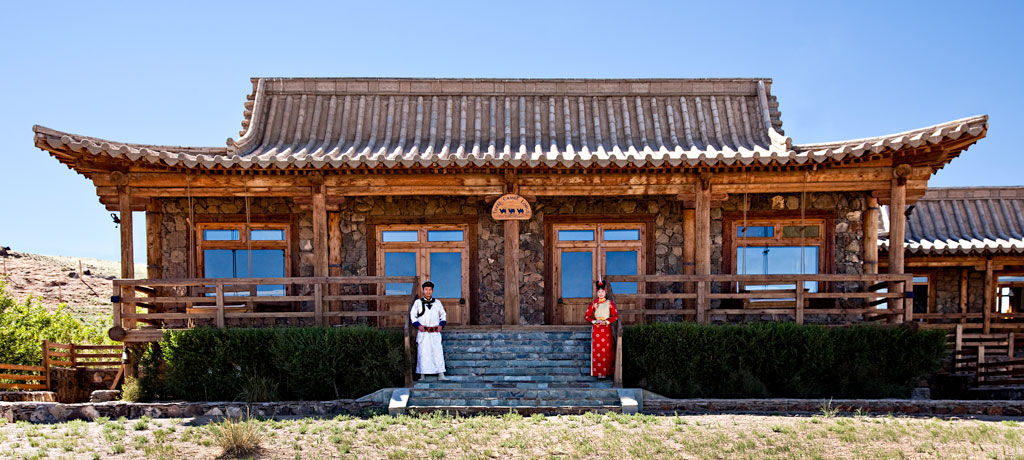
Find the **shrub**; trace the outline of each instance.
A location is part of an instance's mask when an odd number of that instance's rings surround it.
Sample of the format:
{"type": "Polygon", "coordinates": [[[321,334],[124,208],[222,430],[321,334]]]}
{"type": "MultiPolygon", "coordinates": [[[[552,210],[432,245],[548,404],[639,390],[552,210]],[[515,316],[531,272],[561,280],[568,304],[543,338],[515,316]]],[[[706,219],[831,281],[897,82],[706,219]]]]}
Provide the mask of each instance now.
{"type": "Polygon", "coordinates": [[[264,436],[262,428],[257,420],[250,417],[241,417],[235,418],[229,417],[222,422],[211,426],[211,432],[216,442],[222,449],[221,458],[237,458],[249,456],[258,452],[264,436]]]}
{"type": "Polygon", "coordinates": [[[639,386],[669,397],[707,397],[744,398],[748,397],[855,398],[907,397],[918,378],[938,370],[946,353],[944,331],[914,329],[909,327],[864,325],[833,328],[815,325],[798,325],[791,323],[769,323],[742,325],[701,325],[690,323],[660,323],[628,327],[623,334],[623,362],[625,383],[629,386],[639,386]]]}
{"type": "Polygon", "coordinates": [[[0,277],[0,332],[0,363],[28,365],[39,365],[42,359],[41,340],[47,340],[64,343],[97,344],[113,343],[107,337],[105,332],[110,325],[101,322],[85,323],[72,316],[66,309],[66,305],[62,304],[52,313],[36,299],[30,297],[20,302],[10,296],[6,291],[6,282],[0,277]]]}
{"type": "Polygon", "coordinates": [[[196,400],[242,400],[255,402],[271,399],[300,399],[315,400],[358,397],[385,387],[402,385],[408,363],[403,348],[403,337],[400,332],[360,326],[339,328],[300,327],[288,328],[238,329],[199,328],[180,331],[168,331],[159,345],[151,347],[143,359],[144,376],[140,381],[146,393],[161,398],[196,400]]]}
{"type": "Polygon", "coordinates": [[[146,400],[143,389],[138,379],[128,376],[127,375],[121,389],[120,398],[121,400],[131,402],[138,402],[146,400]]]}

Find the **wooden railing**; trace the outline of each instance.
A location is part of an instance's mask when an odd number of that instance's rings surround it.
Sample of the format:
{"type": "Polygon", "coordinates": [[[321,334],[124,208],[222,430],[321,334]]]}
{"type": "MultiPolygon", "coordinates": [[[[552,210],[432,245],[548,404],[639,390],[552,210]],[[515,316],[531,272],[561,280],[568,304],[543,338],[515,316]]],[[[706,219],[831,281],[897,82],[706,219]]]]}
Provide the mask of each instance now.
{"type": "Polygon", "coordinates": [[[904,307],[905,299],[912,297],[912,292],[903,292],[903,287],[911,287],[912,274],[847,275],[815,275],[610,275],[605,278],[610,282],[634,282],[646,284],[639,294],[619,295],[623,299],[681,301],[690,306],[672,309],[646,308],[619,310],[620,315],[638,314],[644,323],[648,315],[685,315],[699,323],[710,324],[714,315],[790,315],[796,323],[803,324],[806,315],[860,315],[869,318],[888,317],[895,320],[908,321],[912,319],[912,310],[904,307]],[[813,306],[814,299],[864,299],[863,305],[856,307],[844,307],[836,305],[829,307],[813,306]],[[731,292],[735,286],[783,286],[793,286],[793,289],[750,289],[739,292],[731,292]],[[846,290],[839,292],[826,289],[828,284],[845,283],[846,290]],[[734,305],[711,308],[714,300],[725,301],[734,305]],[[811,292],[803,287],[807,283],[816,283],[819,292],[811,292]],[[650,288],[652,284],[672,285],[662,291],[650,288]],[[889,303],[889,308],[878,308],[879,303],[889,303]],[[885,287],[895,292],[880,292],[885,287]],[[860,287],[856,291],[850,287],[860,287]]]}
{"type": "MultiPolygon", "coordinates": [[[[229,320],[235,320],[241,327],[280,321],[322,326],[340,325],[344,318],[368,318],[371,324],[383,327],[402,327],[405,352],[411,363],[411,334],[407,308],[418,290],[418,276],[347,276],[342,277],[233,278],[191,279],[118,279],[113,281],[113,327],[110,331],[110,338],[127,343],[159,341],[166,330],[187,329],[204,323],[221,328],[229,327],[229,320]],[[413,284],[413,296],[377,294],[385,291],[385,285],[393,283],[413,284]],[[272,295],[259,295],[261,287],[274,287],[277,292],[272,295]],[[346,287],[366,293],[342,294],[346,287]],[[346,308],[358,301],[363,309],[346,308]],[[389,310],[387,305],[397,305],[389,310]]],[[[406,376],[406,383],[411,384],[411,369],[406,376]]]]}
{"type": "MultiPolygon", "coordinates": [[[[912,308],[905,304],[911,298],[912,274],[845,275],[840,274],[768,275],[609,275],[604,278],[610,282],[640,282],[638,294],[617,295],[623,305],[628,298],[644,308],[618,309],[619,316],[638,315],[641,323],[646,323],[650,316],[661,315],[681,316],[685,319],[708,325],[716,315],[783,315],[791,317],[797,324],[803,324],[807,315],[843,315],[871,320],[884,319],[901,322],[913,320],[912,308]],[[677,299],[683,308],[648,308],[648,302],[665,301],[675,304],[677,299]],[[839,305],[839,300],[863,299],[860,306],[846,307],[839,305]],[[746,286],[792,286],[792,289],[741,289],[746,286]],[[833,299],[832,306],[822,307],[816,299],[833,299]],[[804,287],[806,283],[815,283],[818,289],[814,293],[804,287]],[[837,283],[843,283],[843,292],[830,290],[837,283]],[[720,303],[734,304],[712,308],[712,302],[716,300],[720,303]],[[656,289],[653,285],[669,285],[663,289],[656,289]]],[[[622,323],[621,318],[615,328],[617,334],[616,345],[614,386],[622,386],[622,323]]]]}
{"type": "Polygon", "coordinates": [[[8,364],[0,364],[0,390],[51,390],[51,384],[49,368],[54,367],[78,368],[82,367],[116,369],[121,369],[114,381],[115,387],[123,372],[122,357],[123,346],[117,345],[97,345],[63,344],[42,340],[41,345],[42,357],[40,366],[8,364]]]}

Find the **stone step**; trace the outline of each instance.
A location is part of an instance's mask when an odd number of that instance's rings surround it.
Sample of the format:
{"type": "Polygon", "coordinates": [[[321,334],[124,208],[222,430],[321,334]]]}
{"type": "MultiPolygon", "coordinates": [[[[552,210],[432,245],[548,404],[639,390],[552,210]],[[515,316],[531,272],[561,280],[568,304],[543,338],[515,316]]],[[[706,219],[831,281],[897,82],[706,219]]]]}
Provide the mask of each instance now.
{"type": "Polygon", "coordinates": [[[447,339],[460,340],[589,340],[591,335],[589,331],[585,332],[536,332],[492,333],[483,332],[479,333],[473,332],[447,331],[443,333],[443,337],[447,339]]]}
{"type": "Polygon", "coordinates": [[[616,389],[608,388],[593,388],[543,389],[504,389],[490,388],[486,389],[466,388],[438,388],[432,389],[412,388],[410,392],[410,400],[415,400],[419,398],[481,398],[555,400],[564,399],[596,400],[603,399],[613,399],[618,402],[618,393],[616,389]]]}
{"type": "Polygon", "coordinates": [[[472,360],[454,359],[446,358],[445,363],[447,368],[522,368],[524,367],[542,369],[546,369],[554,367],[587,367],[591,364],[589,359],[529,359],[507,360],[472,360]]]}
{"type": "Polygon", "coordinates": [[[591,339],[563,339],[547,338],[525,339],[491,338],[462,338],[447,336],[442,336],[442,342],[447,343],[472,346],[523,346],[527,345],[542,346],[558,346],[556,345],[570,346],[589,345],[591,339]]]}
{"type": "Polygon", "coordinates": [[[443,348],[445,352],[469,353],[569,353],[584,353],[589,355],[590,351],[589,343],[585,345],[564,346],[564,345],[553,346],[549,345],[526,345],[504,346],[487,346],[443,343],[443,348]]]}
{"type": "Polygon", "coordinates": [[[574,389],[597,388],[612,388],[612,382],[608,380],[559,381],[544,382],[526,381],[482,381],[470,380],[468,381],[443,381],[417,382],[413,388],[432,389],[501,389],[505,388],[516,389],[574,389]]]}
{"type": "MultiPolygon", "coordinates": [[[[511,375],[503,374],[481,375],[447,375],[447,381],[465,382],[496,383],[519,382],[531,382],[535,383],[544,382],[593,382],[608,381],[608,379],[599,379],[588,374],[577,374],[555,374],[533,375],[511,375]]],[[[416,383],[442,382],[435,377],[431,376],[419,379],[416,383]]]]}
{"type": "Polygon", "coordinates": [[[590,353],[575,352],[571,353],[556,352],[544,353],[533,353],[529,352],[519,353],[510,352],[504,353],[489,353],[453,351],[444,350],[444,361],[508,361],[531,360],[590,360],[590,353]]]}
{"type": "Polygon", "coordinates": [[[512,412],[523,415],[539,414],[550,415],[581,415],[587,413],[622,413],[623,409],[620,404],[604,406],[586,406],[582,407],[568,406],[559,407],[543,406],[429,406],[415,406],[407,408],[410,413],[442,412],[449,415],[467,416],[478,415],[500,415],[512,412]]]}
{"type": "Polygon", "coordinates": [[[571,367],[494,367],[485,366],[463,367],[447,367],[447,375],[472,375],[476,376],[497,375],[517,375],[521,376],[540,375],[557,375],[561,374],[574,375],[584,375],[590,372],[589,364],[585,366],[571,367]]]}
{"type": "Polygon", "coordinates": [[[621,406],[619,399],[589,399],[585,398],[575,399],[520,399],[486,398],[410,398],[407,407],[433,407],[468,406],[501,407],[594,407],[621,406]]]}

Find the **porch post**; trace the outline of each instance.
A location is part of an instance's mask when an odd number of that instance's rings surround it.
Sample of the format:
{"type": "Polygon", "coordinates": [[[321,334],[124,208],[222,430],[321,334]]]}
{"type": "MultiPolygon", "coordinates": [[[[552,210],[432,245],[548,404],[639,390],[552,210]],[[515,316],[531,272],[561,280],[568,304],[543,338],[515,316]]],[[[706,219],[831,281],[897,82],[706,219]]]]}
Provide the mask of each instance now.
{"type": "MultiPolygon", "coordinates": [[[[695,209],[683,207],[682,216],[682,221],[683,243],[682,250],[683,268],[682,273],[685,275],[693,275],[695,272],[695,209]]],[[[694,309],[695,301],[691,299],[687,299],[682,303],[685,309],[694,309]]],[[[684,283],[683,288],[685,293],[694,293],[694,283],[684,283]]]]}
{"type": "Polygon", "coordinates": [[[992,313],[994,313],[995,301],[995,294],[994,271],[992,257],[987,257],[985,263],[984,295],[983,318],[983,333],[986,334],[990,333],[992,313]]]}
{"type": "MultiPolygon", "coordinates": [[[[702,173],[696,190],[695,219],[695,236],[694,240],[695,252],[695,275],[710,275],[711,234],[710,229],[711,173],[702,173]]],[[[698,296],[697,309],[697,322],[708,323],[710,319],[709,315],[706,313],[709,307],[706,300],[706,296],[698,296]]],[[[698,288],[708,288],[707,283],[699,283],[698,288]]]]}
{"type": "MultiPolygon", "coordinates": [[[[906,218],[906,182],[911,168],[906,165],[898,165],[893,171],[891,190],[889,241],[889,274],[904,274],[904,249],[906,218]]],[[[901,297],[889,305],[903,309],[903,322],[912,322],[913,309],[907,307],[906,299],[901,297]]],[[[907,287],[901,282],[890,283],[890,292],[904,293],[907,287]]]]}
{"type": "Polygon", "coordinates": [[[314,277],[324,277],[328,276],[328,241],[326,203],[326,192],[322,177],[319,174],[315,175],[311,175],[310,180],[312,184],[312,209],[315,265],[314,272],[314,277]]]}
{"type": "Polygon", "coordinates": [[[505,220],[504,225],[504,270],[505,274],[504,293],[504,324],[509,325],[518,325],[520,313],[519,282],[519,220],[505,220]]]}
{"type": "Polygon", "coordinates": [[[862,216],[864,236],[862,263],[862,271],[865,275],[878,273],[878,224],[880,208],[879,207],[878,198],[870,197],[867,200],[867,206],[862,216]]]}
{"type": "MultiPolygon", "coordinates": [[[[111,174],[111,179],[117,186],[120,227],[121,251],[121,279],[134,279],[133,223],[132,219],[131,192],[126,174],[119,172],[115,172],[111,174]]],[[[136,304],[132,302],[125,302],[120,302],[122,319],[126,313],[131,314],[136,314],[136,304]]],[[[122,286],[119,295],[123,298],[128,298],[136,296],[134,286],[122,286]]],[[[122,320],[122,327],[133,330],[137,324],[135,319],[122,320]]]]}

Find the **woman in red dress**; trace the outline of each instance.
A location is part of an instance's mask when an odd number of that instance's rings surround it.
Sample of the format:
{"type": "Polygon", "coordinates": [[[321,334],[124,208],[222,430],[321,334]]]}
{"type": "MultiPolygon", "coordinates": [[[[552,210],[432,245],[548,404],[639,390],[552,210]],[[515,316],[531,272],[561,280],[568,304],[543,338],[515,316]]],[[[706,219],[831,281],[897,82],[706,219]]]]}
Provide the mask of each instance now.
{"type": "Polygon", "coordinates": [[[591,375],[600,378],[605,378],[611,375],[614,361],[614,352],[612,344],[611,324],[617,320],[617,312],[614,302],[606,298],[606,282],[600,280],[596,282],[597,298],[591,303],[584,318],[592,324],[592,332],[591,375]]]}

